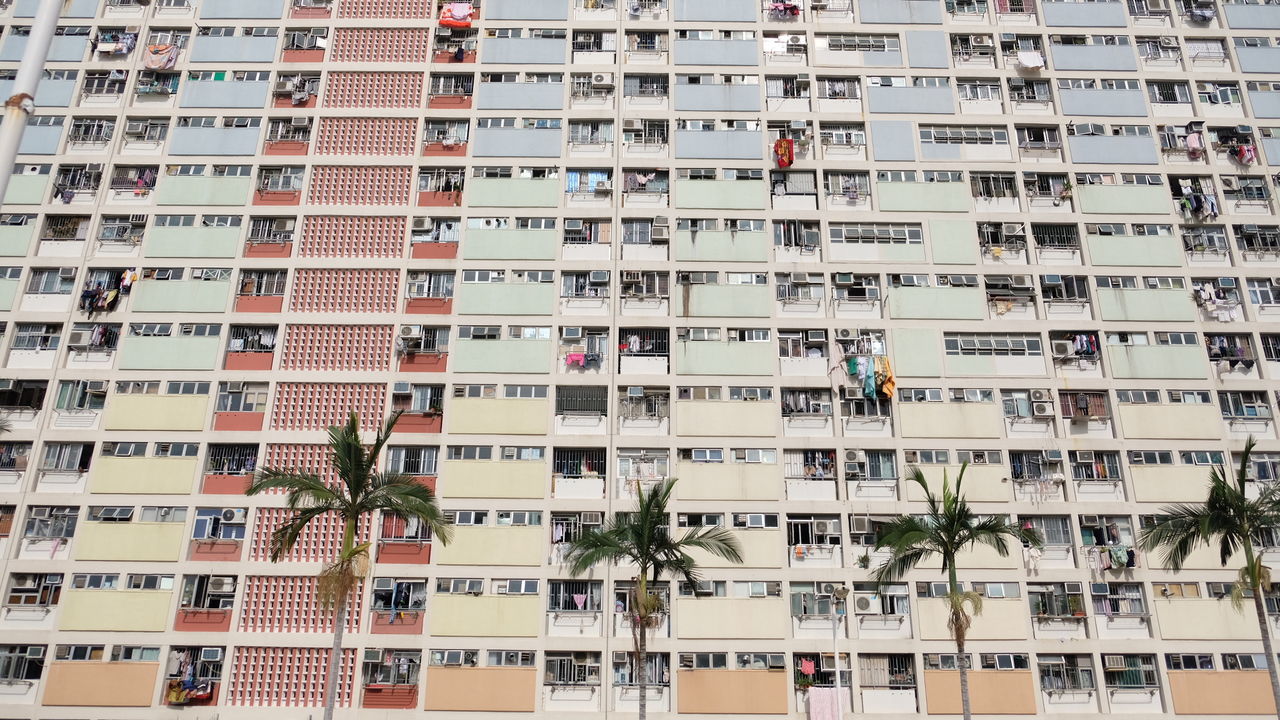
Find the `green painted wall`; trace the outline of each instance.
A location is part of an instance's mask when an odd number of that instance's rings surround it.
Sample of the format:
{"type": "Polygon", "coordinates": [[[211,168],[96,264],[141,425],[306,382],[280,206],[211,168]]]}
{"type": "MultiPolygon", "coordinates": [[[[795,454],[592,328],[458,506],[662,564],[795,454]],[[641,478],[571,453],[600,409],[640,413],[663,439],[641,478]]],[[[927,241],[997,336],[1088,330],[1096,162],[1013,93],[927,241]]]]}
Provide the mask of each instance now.
{"type": "Polygon", "coordinates": [[[543,179],[517,178],[470,178],[466,186],[464,196],[465,202],[476,207],[558,207],[561,193],[561,180],[554,178],[543,179]]]}
{"type": "Polygon", "coordinates": [[[678,317],[771,317],[774,300],[773,290],[769,286],[749,285],[677,285],[672,291],[675,301],[675,312],[678,317]]]}
{"type": "Polygon", "coordinates": [[[980,261],[976,226],[974,222],[955,220],[929,220],[927,224],[927,235],[934,263],[943,264],[975,264],[980,261]]]}
{"type": "Polygon", "coordinates": [[[675,260],[683,261],[767,262],[770,258],[771,240],[767,232],[704,231],[694,233],[687,231],[680,231],[675,234],[675,260]]]}
{"type": "Polygon", "coordinates": [[[1096,296],[1101,319],[1106,320],[1151,321],[1192,321],[1196,319],[1195,307],[1188,290],[1168,289],[1126,289],[1096,288],[1096,296]]]}
{"type": "Polygon", "coordinates": [[[751,209],[762,210],[768,208],[766,184],[764,180],[700,180],[678,179],[674,181],[675,197],[675,207],[691,209],[751,209]]]}
{"type": "Polygon", "coordinates": [[[241,227],[156,227],[148,230],[143,249],[144,257],[232,258],[237,256],[240,242],[241,227]]]}
{"type": "Polygon", "coordinates": [[[551,341],[518,339],[480,340],[458,339],[450,343],[449,367],[456,372],[489,373],[546,373],[551,371],[551,341]]]}
{"type": "Polygon", "coordinates": [[[772,375],[778,367],[777,348],[773,342],[677,341],[671,349],[675,373],[699,375],[772,375]]]}
{"type": "Polygon", "coordinates": [[[119,370],[215,370],[221,344],[221,337],[193,336],[161,337],[146,336],[126,336],[120,341],[119,370]]]}
{"type": "Polygon", "coordinates": [[[1166,215],[1172,210],[1171,198],[1168,188],[1161,186],[1115,185],[1077,185],[1073,191],[1074,197],[1078,199],[1080,211],[1086,213],[1111,214],[1153,214],[1166,215]]]}
{"type": "Polygon", "coordinates": [[[1143,267],[1147,266],[1182,267],[1184,259],[1184,251],[1180,240],[1173,236],[1105,236],[1087,235],[1086,242],[1091,264],[1105,266],[1126,266],[1143,267]]]}
{"type": "Polygon", "coordinates": [[[155,195],[157,205],[180,205],[199,206],[203,205],[224,206],[238,206],[247,204],[253,185],[253,177],[210,177],[164,176],[157,183],[155,195]]]}
{"type": "Polygon", "coordinates": [[[1131,346],[1113,345],[1106,348],[1107,360],[1110,375],[1115,378],[1134,379],[1204,379],[1207,375],[1207,355],[1203,347],[1195,346],[1131,346]]]}
{"type": "Polygon", "coordinates": [[[4,204],[29,205],[42,205],[46,200],[51,180],[50,175],[45,175],[16,175],[11,178],[4,197],[4,204]]]}
{"type": "Polygon", "coordinates": [[[942,373],[942,344],[939,330],[928,328],[899,328],[892,331],[892,359],[894,375],[906,377],[940,377],[942,373]]]}
{"type": "Polygon", "coordinates": [[[26,257],[30,251],[36,228],[32,221],[25,225],[15,226],[0,226],[0,257],[26,257]]]}
{"type": "Polygon", "coordinates": [[[972,210],[974,205],[969,186],[961,182],[932,183],[918,182],[877,182],[874,191],[875,206],[883,211],[950,212],[966,212],[972,210]]]}
{"type": "Polygon", "coordinates": [[[898,319],[987,319],[985,292],[980,288],[958,287],[900,287],[889,289],[888,306],[891,317],[898,319]]]}
{"type": "Polygon", "coordinates": [[[455,289],[454,312],[459,314],[478,315],[551,315],[555,308],[558,286],[549,283],[465,283],[457,285],[455,289]]]}
{"type": "Polygon", "coordinates": [[[462,257],[466,259],[512,259],[555,260],[560,239],[558,230],[482,229],[466,229],[461,247],[462,257]]]}
{"type": "Polygon", "coordinates": [[[131,309],[140,312],[208,312],[221,313],[226,311],[231,282],[195,280],[164,281],[146,280],[137,284],[132,292],[131,309]]]}

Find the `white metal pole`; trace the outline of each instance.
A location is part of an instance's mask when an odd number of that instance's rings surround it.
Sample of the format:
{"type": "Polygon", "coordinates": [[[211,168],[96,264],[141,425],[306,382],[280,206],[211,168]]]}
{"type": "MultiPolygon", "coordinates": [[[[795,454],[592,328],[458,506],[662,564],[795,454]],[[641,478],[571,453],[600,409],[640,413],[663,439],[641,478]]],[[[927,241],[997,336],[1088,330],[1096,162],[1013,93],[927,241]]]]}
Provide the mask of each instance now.
{"type": "Polygon", "coordinates": [[[64,0],[41,0],[15,78],[11,95],[5,102],[3,120],[0,124],[0,200],[4,197],[13,171],[19,146],[29,117],[35,112],[35,94],[40,80],[43,76],[46,60],[64,0]]]}
{"type": "Polygon", "coordinates": [[[838,592],[832,601],[832,619],[833,663],[835,676],[834,683],[836,698],[837,720],[843,720],[843,707],[840,664],[839,659],[839,653],[838,630],[841,622],[844,618],[844,614],[837,611],[844,603],[844,599],[838,592]]]}

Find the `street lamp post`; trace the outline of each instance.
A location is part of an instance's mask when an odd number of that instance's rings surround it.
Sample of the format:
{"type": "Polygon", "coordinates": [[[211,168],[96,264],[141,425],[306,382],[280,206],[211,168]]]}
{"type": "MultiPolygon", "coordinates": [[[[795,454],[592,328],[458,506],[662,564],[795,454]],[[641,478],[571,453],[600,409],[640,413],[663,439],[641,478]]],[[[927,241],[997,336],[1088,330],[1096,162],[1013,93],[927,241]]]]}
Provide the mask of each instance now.
{"type": "Polygon", "coordinates": [[[46,60],[64,0],[42,0],[39,4],[25,49],[15,77],[11,96],[5,100],[3,121],[0,125],[0,200],[5,196],[23,134],[29,117],[36,111],[34,99],[39,82],[43,75],[46,60]]]}
{"type": "Polygon", "coordinates": [[[834,684],[836,699],[836,718],[843,720],[843,708],[842,689],[840,673],[838,633],[840,622],[846,617],[845,601],[849,594],[849,589],[844,586],[839,586],[834,590],[831,608],[831,618],[834,677],[834,684]]]}

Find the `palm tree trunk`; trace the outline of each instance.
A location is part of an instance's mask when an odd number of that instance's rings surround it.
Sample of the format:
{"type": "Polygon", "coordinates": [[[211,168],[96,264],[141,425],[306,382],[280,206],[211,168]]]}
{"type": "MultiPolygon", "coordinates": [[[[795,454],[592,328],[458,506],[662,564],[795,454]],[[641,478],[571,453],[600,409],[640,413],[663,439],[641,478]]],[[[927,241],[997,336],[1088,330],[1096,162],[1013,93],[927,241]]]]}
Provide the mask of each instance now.
{"type": "Polygon", "coordinates": [[[641,567],[633,587],[632,610],[632,628],[637,666],[637,686],[639,691],[638,706],[638,720],[647,720],[647,689],[648,685],[647,668],[647,625],[649,620],[648,589],[646,578],[646,569],[641,567]]]}
{"type": "Polygon", "coordinates": [[[1262,587],[1255,587],[1253,594],[1254,604],[1267,663],[1273,697],[1277,710],[1280,711],[1280,673],[1277,668],[1276,657],[1268,624],[1262,587]]]}
{"type": "MultiPolygon", "coordinates": [[[[638,687],[639,691],[638,706],[638,720],[646,720],[647,712],[647,690],[648,686],[647,665],[647,639],[646,634],[647,630],[643,623],[637,622],[638,628],[635,635],[636,655],[638,670],[638,687]]],[[[1273,671],[1273,681],[1276,679],[1273,671]]]]}
{"type": "Polygon", "coordinates": [[[969,664],[965,656],[965,641],[962,635],[956,639],[956,644],[958,653],[957,662],[959,670],[959,679],[962,708],[962,712],[964,720],[971,720],[972,716],[970,706],[969,683],[968,670],[969,672],[969,664]]]}
{"type": "Polygon", "coordinates": [[[324,704],[323,720],[332,720],[336,704],[340,665],[348,602],[348,595],[344,593],[337,599],[335,607],[335,623],[333,645],[327,668],[324,704]]]}

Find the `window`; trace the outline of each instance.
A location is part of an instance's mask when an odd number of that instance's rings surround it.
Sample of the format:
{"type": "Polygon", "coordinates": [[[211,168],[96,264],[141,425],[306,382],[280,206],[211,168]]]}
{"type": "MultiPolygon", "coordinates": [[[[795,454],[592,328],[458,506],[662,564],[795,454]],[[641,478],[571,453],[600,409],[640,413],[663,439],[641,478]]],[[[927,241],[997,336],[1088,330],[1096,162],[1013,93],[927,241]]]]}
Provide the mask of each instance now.
{"type": "Polygon", "coordinates": [[[1202,654],[1190,653],[1170,653],[1165,656],[1167,669],[1172,670],[1214,670],[1214,660],[1212,655],[1207,653],[1202,654]]]}
{"type": "Polygon", "coordinates": [[[700,653],[680,653],[678,660],[680,669],[727,669],[727,653],[719,652],[702,652],[700,653]]]}
{"type": "Polygon", "coordinates": [[[103,645],[57,645],[54,659],[62,661],[102,661],[105,648],[103,645]]]}

